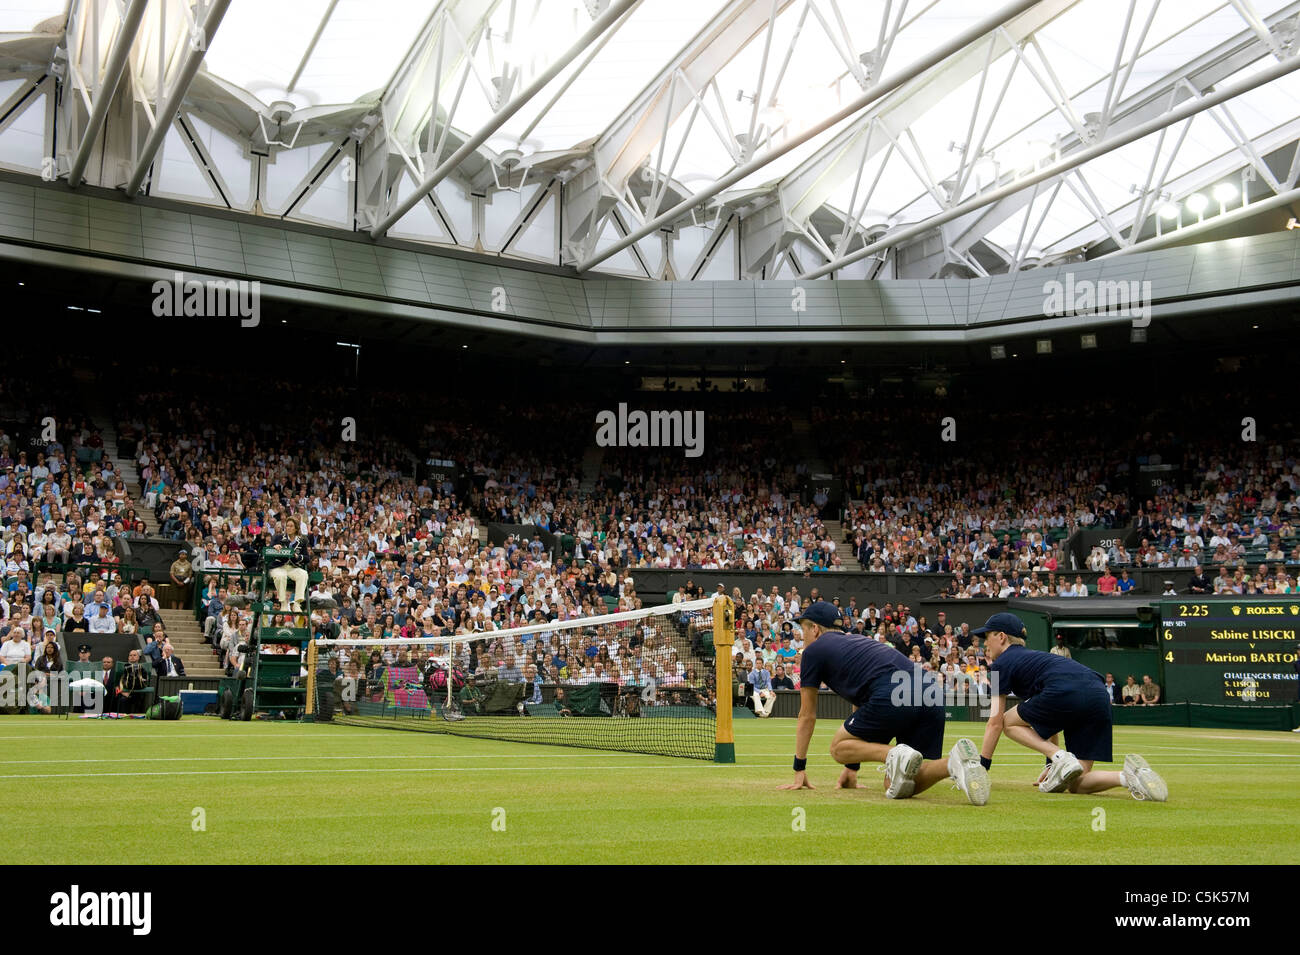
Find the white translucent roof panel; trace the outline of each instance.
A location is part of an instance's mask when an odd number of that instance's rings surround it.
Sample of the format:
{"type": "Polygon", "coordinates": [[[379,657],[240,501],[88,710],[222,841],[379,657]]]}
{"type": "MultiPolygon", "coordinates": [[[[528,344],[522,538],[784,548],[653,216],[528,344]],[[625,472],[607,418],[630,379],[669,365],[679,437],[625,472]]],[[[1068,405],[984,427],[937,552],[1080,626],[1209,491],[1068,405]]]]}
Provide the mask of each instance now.
{"type": "MultiPolygon", "coordinates": [[[[699,0],[655,0],[637,7],[528,136],[540,150],[566,149],[602,133],[682,49],[685,44],[717,13],[719,4],[699,0]]],[[[522,131],[553,96],[561,81],[557,79],[505,129],[522,131]]]]}
{"type": "MultiPolygon", "coordinates": [[[[747,134],[755,113],[751,96],[757,94],[761,123],[770,114],[766,107],[775,106],[771,139],[759,147],[758,156],[796,135],[862,94],[863,89],[851,73],[849,62],[876,45],[887,4],[875,1],[839,5],[846,41],[829,5],[818,5],[822,19],[800,4],[792,4],[777,18],[762,89],[758,88],[767,33],[755,37],[717,74],[727,116],[725,132],[747,134]]],[[[881,75],[889,76],[978,19],[980,11],[963,10],[955,0],[930,4],[902,28],[881,75]]],[[[851,116],[736,184],[737,189],[751,188],[775,180],[793,170],[855,119],[851,116]]],[[[702,175],[711,169],[714,179],[727,170],[710,165],[707,148],[693,131],[679,165],[679,173],[702,175]]],[[[708,124],[698,136],[719,135],[708,124]]],[[[896,6],[889,7],[891,17],[897,14],[896,6]]]]}
{"type": "Polygon", "coordinates": [[[52,17],[66,14],[68,7],[68,0],[0,0],[0,33],[30,33],[40,23],[52,17]]]}
{"type": "Polygon", "coordinates": [[[428,18],[434,4],[413,0],[339,0],[295,88],[295,92],[306,96],[314,103],[338,104],[349,103],[381,90],[391,77],[412,41],[428,18]]]}
{"type": "Polygon", "coordinates": [[[247,90],[267,103],[281,98],[329,5],[329,0],[259,0],[251,3],[232,2],[205,56],[205,65],[210,72],[247,90]]]}
{"type": "MultiPolygon", "coordinates": [[[[349,103],[379,91],[386,84],[432,10],[431,4],[406,0],[339,0],[306,64],[290,98],[302,105],[349,103]]],[[[282,98],[329,7],[329,0],[260,0],[254,3],[232,3],[204,60],[209,71],[257,95],[264,103],[282,98]]]]}

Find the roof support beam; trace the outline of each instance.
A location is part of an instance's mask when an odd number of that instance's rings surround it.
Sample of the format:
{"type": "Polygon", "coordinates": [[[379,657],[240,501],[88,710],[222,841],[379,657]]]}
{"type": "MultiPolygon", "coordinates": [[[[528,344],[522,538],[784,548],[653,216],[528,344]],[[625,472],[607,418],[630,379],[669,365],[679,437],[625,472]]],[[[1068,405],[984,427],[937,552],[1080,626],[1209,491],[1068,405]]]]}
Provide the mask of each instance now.
{"type": "Polygon", "coordinates": [[[974,41],[1035,6],[1038,0],[1015,0],[992,15],[981,20],[949,41],[904,69],[885,78],[836,112],[724,176],[581,263],[577,267],[579,271],[586,271],[686,213],[789,152],[919,76],[970,45],[974,41]]]}
{"type": "MultiPolygon", "coordinates": [[[[621,189],[651,153],[675,120],[693,104],[689,97],[674,95],[675,79],[680,76],[695,90],[704,90],[723,67],[729,62],[793,0],[776,0],[769,4],[743,0],[732,0],[697,35],[686,50],[669,63],[621,115],[601,134],[592,152],[601,175],[614,190],[621,189]]],[[[752,113],[756,115],[758,108],[756,93],[752,113]]]]}
{"type": "MultiPolygon", "coordinates": [[[[191,43],[173,86],[157,113],[153,127],[143,146],[125,190],[127,196],[134,198],[139,191],[146,175],[171,125],[172,120],[178,112],[217,30],[232,0],[212,0],[208,13],[200,29],[201,43],[191,43]]],[[[161,86],[162,76],[160,72],[159,82],[161,86]]]]}
{"type": "Polygon", "coordinates": [[[527,87],[496,113],[490,121],[479,129],[431,173],[419,186],[400,202],[370,230],[371,238],[379,238],[417,204],[466,158],[474,152],[517,112],[530,101],[592,43],[623,18],[624,14],[639,4],[642,0],[616,0],[595,20],[590,28],[578,38],[527,87]]]}
{"type": "Polygon", "coordinates": [[[899,229],[874,242],[800,276],[801,279],[814,279],[831,273],[851,263],[931,231],[946,223],[1067,172],[1091,160],[1266,84],[1300,69],[1300,56],[1292,56],[1236,83],[1221,87],[1201,98],[1189,101],[1162,115],[1103,140],[1024,177],[974,197],[946,211],[914,225],[899,229]]]}
{"type": "MultiPolygon", "coordinates": [[[[1078,0],[1052,0],[1040,4],[1007,24],[990,39],[987,48],[972,46],[958,53],[934,75],[922,77],[899,90],[852,126],[847,128],[783,178],[778,187],[781,202],[793,220],[803,221],[824,205],[836,188],[850,176],[857,174],[873,155],[889,144],[886,140],[876,140],[866,154],[862,148],[869,139],[870,122],[873,118],[886,119],[892,129],[905,129],[1003,54],[1032,35],[1074,5],[1078,0]]],[[[970,147],[968,134],[965,149],[970,147]]]]}
{"type": "Polygon", "coordinates": [[[103,80],[98,89],[91,113],[69,172],[67,181],[70,188],[76,188],[81,182],[95,143],[102,129],[122,76],[125,71],[130,53],[148,4],[146,0],[132,0],[121,23],[106,65],[103,80]]]}
{"type": "MultiPolygon", "coordinates": [[[[1161,114],[1187,91],[1213,88],[1260,57],[1260,40],[1253,31],[1244,31],[1199,57],[1182,69],[1173,72],[1159,83],[1136,92],[1124,102],[1111,105],[1112,114],[1107,117],[1107,134],[1145,121],[1161,114]]],[[[1004,202],[988,207],[976,215],[955,221],[948,231],[953,248],[965,250],[1020,211],[1026,196],[1019,194],[1004,202]]],[[[1058,149],[1062,155],[1069,154],[1087,143],[1076,131],[1061,137],[1058,149]]],[[[1300,3],[1291,3],[1268,18],[1268,23],[1274,25],[1300,12],[1300,3]]],[[[1060,237],[1050,236],[1051,241],[1056,242],[1060,237]]]]}

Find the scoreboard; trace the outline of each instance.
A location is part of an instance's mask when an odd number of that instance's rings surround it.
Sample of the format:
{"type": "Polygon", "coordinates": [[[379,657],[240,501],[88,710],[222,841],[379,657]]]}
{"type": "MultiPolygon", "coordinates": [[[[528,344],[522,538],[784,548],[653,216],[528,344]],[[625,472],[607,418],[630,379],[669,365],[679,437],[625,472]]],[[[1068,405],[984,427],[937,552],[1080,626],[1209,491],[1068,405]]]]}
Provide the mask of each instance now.
{"type": "Polygon", "coordinates": [[[1223,703],[1277,705],[1296,701],[1297,675],[1294,666],[1300,641],[1300,599],[1273,601],[1161,601],[1160,610],[1159,652],[1164,665],[1165,700],[1170,702],[1223,703]]]}

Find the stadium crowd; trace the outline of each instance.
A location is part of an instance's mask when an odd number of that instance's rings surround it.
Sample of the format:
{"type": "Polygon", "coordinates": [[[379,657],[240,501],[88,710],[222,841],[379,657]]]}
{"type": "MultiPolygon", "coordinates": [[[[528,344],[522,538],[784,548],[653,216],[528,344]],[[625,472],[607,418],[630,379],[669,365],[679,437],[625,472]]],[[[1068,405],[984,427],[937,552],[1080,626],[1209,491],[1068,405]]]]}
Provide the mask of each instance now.
{"type": "MultiPolygon", "coordinates": [[[[34,660],[60,631],[140,632],[166,650],[157,594],[149,583],[124,586],[112,538],[143,534],[151,511],[158,533],[182,543],[190,565],[205,633],[227,670],[241,669],[253,620],[237,600],[259,576],[260,553],[297,518],[321,577],[311,592],[338,605],[312,614],[315,633],[337,639],[472,634],[641,607],[632,575],[639,568],[823,571],[854,564],[871,571],[951,573],[946,597],[1079,596],[1091,592],[1063,552],[1063,540],[1078,528],[1135,526],[1141,541],[1130,554],[1121,543],[1088,555],[1087,570],[1102,573],[1093,592],[1125,594],[1133,588],[1130,568],[1193,568],[1193,593],[1296,593],[1298,462],[1278,447],[1206,442],[1185,456],[1187,479],[1158,488],[1130,515],[1123,482],[1137,448],[1173,444],[1148,432],[1117,440],[1084,433],[1064,448],[1053,429],[1024,411],[997,411],[977,427],[1024,437],[1002,442],[970,441],[970,453],[907,439],[934,410],[922,402],[891,413],[845,405],[810,412],[813,434],[835,436],[823,456],[840,463],[847,503],[837,513],[803,497],[808,457],[790,441],[788,407],[723,402],[708,414],[708,453],[694,460],[677,448],[612,448],[590,458],[591,414],[577,402],[445,399],[431,416],[414,393],[394,386],[360,395],[342,386],[287,380],[269,384],[249,371],[140,368],[145,386],[115,403],[118,451],[138,472],[140,498],[129,491],[119,463],[103,457],[103,437],[89,421],[29,396],[44,393],[20,374],[0,386],[0,519],[4,526],[5,590],[0,599],[7,644],[27,641],[34,660]],[[556,552],[535,535],[485,541],[487,522],[525,525],[574,540],[572,555],[556,552]],[[419,480],[412,445],[456,462],[465,480],[419,480]],[[2,423],[38,420],[47,411],[63,423],[55,440],[11,436],[2,423]],[[827,530],[840,517],[843,541],[827,530]],[[340,413],[353,410],[351,436],[340,413]]],[[[690,644],[648,632],[603,647],[582,636],[483,642],[462,662],[471,672],[533,668],[543,682],[610,680],[633,686],[689,684],[707,670],[690,644]]],[[[845,625],[894,644],[953,683],[984,683],[980,642],[964,640],[968,627],[916,620],[902,607],[858,607],[850,600],[845,625]]],[[[745,642],[739,651],[748,677],[799,686],[798,588],[777,592],[737,599],[745,642]]]]}

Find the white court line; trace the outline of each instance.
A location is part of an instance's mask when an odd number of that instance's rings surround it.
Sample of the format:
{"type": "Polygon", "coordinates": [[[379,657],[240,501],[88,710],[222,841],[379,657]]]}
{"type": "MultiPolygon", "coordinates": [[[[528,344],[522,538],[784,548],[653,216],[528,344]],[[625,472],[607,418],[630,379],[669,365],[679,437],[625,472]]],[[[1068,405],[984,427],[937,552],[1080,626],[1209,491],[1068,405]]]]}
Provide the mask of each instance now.
{"type": "MultiPolygon", "coordinates": [[[[231,761],[291,761],[298,762],[364,760],[475,760],[482,759],[501,760],[564,759],[582,758],[605,759],[611,758],[609,750],[588,753],[462,754],[339,754],[335,755],[179,756],[158,757],[145,755],[119,758],[13,759],[4,760],[6,764],[37,765],[106,764],[129,763],[135,764],[148,763],[231,761]]],[[[770,761],[782,766],[789,761],[788,754],[781,752],[741,752],[738,756],[747,763],[756,759],[770,761]]],[[[998,759],[999,766],[1042,766],[1041,761],[1021,759],[998,759]]],[[[1222,761],[1208,757],[1204,760],[1188,763],[1161,763],[1161,765],[1220,765],[1222,761]]],[[[653,754],[624,754],[642,756],[648,759],[676,759],[685,757],[666,757],[653,754]]],[[[657,764],[647,763],[646,768],[652,768],[657,764]]],[[[603,767],[593,766],[588,769],[598,769],[603,767]]],[[[1243,765],[1233,762],[1231,766],[1243,765]]],[[[827,767],[835,765],[828,762],[827,767]]]]}
{"type": "MultiPolygon", "coordinates": [[[[700,761],[675,762],[658,765],[639,764],[635,765],[573,766],[536,765],[516,767],[510,766],[436,767],[388,768],[334,768],[333,773],[436,773],[491,772],[524,772],[564,770],[635,770],[644,772],[648,769],[693,769],[707,771],[719,771],[753,769],[765,771],[783,767],[784,763],[752,763],[718,764],[700,761]]],[[[132,772],[11,774],[0,775],[0,780],[21,779],[72,778],[83,780],[96,778],[233,775],[239,776],[262,775],[302,775],[319,773],[314,769],[271,769],[267,770],[203,770],[132,772]]],[[[1206,763],[1162,763],[1162,767],[1183,767],[1206,768],[1206,763]]],[[[1231,767],[1272,765],[1265,763],[1235,764],[1231,767]]]]}
{"type": "MultiPolygon", "coordinates": [[[[130,742],[134,739],[269,739],[250,733],[136,733],[127,737],[60,737],[39,733],[30,733],[19,737],[0,737],[0,739],[25,739],[29,741],[41,743],[115,743],[130,742]]],[[[297,742],[307,739],[337,742],[343,739],[393,739],[393,730],[386,730],[382,733],[350,733],[336,737],[327,732],[316,735],[288,735],[278,738],[288,742],[297,742]]],[[[451,735],[450,733],[429,735],[451,735]]]]}
{"type": "MultiPolygon", "coordinates": [[[[305,756],[293,755],[154,757],[147,755],[123,758],[15,759],[3,760],[9,764],[149,763],[160,762],[246,761],[291,760],[305,762],[321,760],[397,760],[460,759],[543,759],[610,758],[610,751],[586,753],[502,754],[354,754],[305,756]]],[[[627,754],[632,755],[643,755],[647,758],[678,758],[657,756],[653,754],[627,754]]],[[[780,756],[784,754],[774,753],[757,755],[780,756]]]]}
{"type": "Polygon", "coordinates": [[[1207,752],[1204,747],[1189,747],[1158,744],[1143,748],[1151,752],[1183,752],[1198,753],[1208,756],[1214,755],[1227,756],[1273,757],[1286,758],[1300,758],[1300,752],[1286,753],[1274,753],[1250,751],[1219,751],[1207,752]]]}

